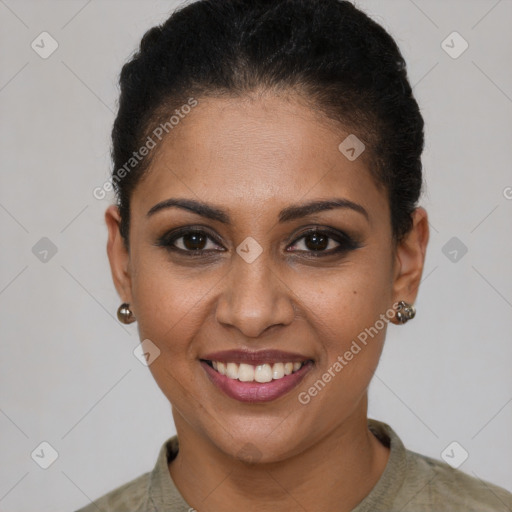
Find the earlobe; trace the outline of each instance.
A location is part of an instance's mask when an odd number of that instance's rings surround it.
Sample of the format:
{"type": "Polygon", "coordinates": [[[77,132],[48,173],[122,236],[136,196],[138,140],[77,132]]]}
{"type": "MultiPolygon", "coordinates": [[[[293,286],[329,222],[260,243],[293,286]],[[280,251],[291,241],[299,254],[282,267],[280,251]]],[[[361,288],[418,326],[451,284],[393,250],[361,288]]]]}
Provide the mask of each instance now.
{"type": "Polygon", "coordinates": [[[131,302],[132,298],[131,293],[131,278],[129,265],[130,258],[119,229],[121,218],[117,205],[110,205],[105,212],[105,220],[108,230],[107,254],[109,259],[112,277],[116,289],[123,302],[131,302]]]}
{"type": "Polygon", "coordinates": [[[426,250],[429,238],[429,231],[428,216],[425,208],[417,207],[412,214],[413,225],[410,231],[397,246],[396,251],[395,272],[393,286],[393,294],[394,302],[405,301],[413,305],[417,295],[425,261],[426,250]]]}

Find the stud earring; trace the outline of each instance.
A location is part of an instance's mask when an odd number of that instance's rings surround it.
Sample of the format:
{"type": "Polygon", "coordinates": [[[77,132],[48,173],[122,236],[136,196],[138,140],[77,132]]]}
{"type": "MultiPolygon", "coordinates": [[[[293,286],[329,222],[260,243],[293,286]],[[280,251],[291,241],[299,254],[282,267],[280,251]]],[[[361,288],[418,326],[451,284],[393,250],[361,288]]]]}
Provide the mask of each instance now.
{"type": "Polygon", "coordinates": [[[120,322],[126,324],[130,324],[136,321],[136,319],[134,316],[129,304],[127,303],[122,303],[119,307],[117,311],[117,317],[120,322]]]}
{"type": "Polygon", "coordinates": [[[414,306],[404,301],[400,301],[398,304],[396,314],[396,318],[399,324],[404,324],[408,321],[414,318],[415,314],[416,314],[416,310],[414,306]]]}

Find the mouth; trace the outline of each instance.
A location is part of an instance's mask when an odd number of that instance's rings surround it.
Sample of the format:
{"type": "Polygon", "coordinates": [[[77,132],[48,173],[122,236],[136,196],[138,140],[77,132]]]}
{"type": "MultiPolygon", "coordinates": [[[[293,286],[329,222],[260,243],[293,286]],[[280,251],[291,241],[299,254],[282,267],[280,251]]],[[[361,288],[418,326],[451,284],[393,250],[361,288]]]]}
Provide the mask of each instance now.
{"type": "Polygon", "coordinates": [[[243,363],[215,361],[205,360],[207,364],[220,374],[230,379],[242,382],[251,382],[266,383],[275,380],[279,380],[300,370],[308,361],[298,362],[288,362],[266,363],[255,366],[250,364],[243,363]]]}
{"type": "Polygon", "coordinates": [[[208,355],[199,360],[212,384],[231,398],[243,402],[268,402],[276,399],[288,393],[297,386],[314,364],[313,360],[300,355],[271,350],[271,351],[248,352],[244,351],[226,351],[208,355]]]}

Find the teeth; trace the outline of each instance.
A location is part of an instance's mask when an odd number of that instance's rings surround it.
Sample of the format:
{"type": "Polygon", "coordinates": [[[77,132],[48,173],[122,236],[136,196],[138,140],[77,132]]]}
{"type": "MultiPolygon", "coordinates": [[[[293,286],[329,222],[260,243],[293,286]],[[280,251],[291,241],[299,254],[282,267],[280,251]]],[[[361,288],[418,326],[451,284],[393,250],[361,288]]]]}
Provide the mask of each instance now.
{"type": "Polygon", "coordinates": [[[224,363],[226,362],[211,361],[213,368],[221,374],[231,379],[243,382],[254,382],[265,383],[280,379],[297,371],[305,364],[301,362],[294,362],[267,364],[268,363],[255,366],[243,363],[239,364],[232,362],[224,363]]]}
{"type": "Polygon", "coordinates": [[[254,367],[250,365],[246,364],[240,364],[239,367],[239,374],[238,379],[243,382],[249,382],[254,381],[255,372],[254,371],[254,367]]]}
{"type": "Polygon", "coordinates": [[[285,374],[284,365],[283,363],[275,363],[273,366],[273,373],[272,377],[277,380],[278,379],[282,378],[285,374]]]}
{"type": "Polygon", "coordinates": [[[237,364],[233,363],[227,363],[226,367],[226,371],[225,375],[230,378],[235,380],[238,379],[239,375],[239,368],[237,364]]]}
{"type": "Polygon", "coordinates": [[[257,366],[254,372],[254,378],[256,382],[264,383],[272,381],[273,377],[273,372],[272,367],[268,364],[265,364],[257,366]]]}

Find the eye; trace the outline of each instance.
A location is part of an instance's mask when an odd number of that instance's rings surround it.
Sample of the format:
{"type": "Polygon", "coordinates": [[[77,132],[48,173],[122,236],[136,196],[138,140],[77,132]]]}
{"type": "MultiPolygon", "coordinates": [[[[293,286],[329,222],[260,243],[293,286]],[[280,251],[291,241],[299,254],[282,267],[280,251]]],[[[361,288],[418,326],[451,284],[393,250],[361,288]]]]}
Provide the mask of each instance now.
{"type": "MultiPolygon", "coordinates": [[[[312,257],[326,256],[338,253],[344,253],[362,247],[359,243],[348,235],[340,231],[315,228],[301,234],[286,251],[304,253],[312,257]]],[[[210,255],[217,252],[226,252],[224,248],[216,241],[215,237],[203,229],[187,227],[164,235],[158,239],[156,245],[165,248],[170,251],[188,256],[195,257],[210,255]]]]}
{"type": "Polygon", "coordinates": [[[206,252],[218,252],[226,250],[220,246],[210,234],[203,230],[199,229],[193,229],[187,228],[165,235],[158,240],[156,245],[166,248],[173,251],[184,253],[190,253],[191,256],[199,256],[206,252]],[[216,248],[220,247],[220,251],[216,248]]]}
{"type": "Polygon", "coordinates": [[[336,231],[324,230],[315,228],[308,231],[294,241],[291,247],[299,252],[304,252],[311,253],[311,256],[320,256],[349,251],[361,247],[358,243],[345,233],[336,231]]]}

